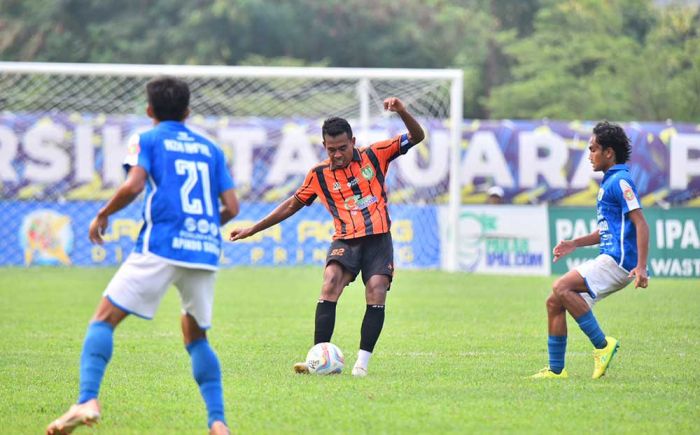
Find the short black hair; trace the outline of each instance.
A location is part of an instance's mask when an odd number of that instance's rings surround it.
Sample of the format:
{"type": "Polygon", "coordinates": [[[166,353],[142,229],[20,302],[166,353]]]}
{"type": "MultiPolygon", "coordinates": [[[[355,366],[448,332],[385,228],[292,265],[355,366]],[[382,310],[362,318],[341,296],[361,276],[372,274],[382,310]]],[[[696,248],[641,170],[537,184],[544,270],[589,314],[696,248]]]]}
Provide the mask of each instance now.
{"type": "Polygon", "coordinates": [[[148,102],[152,108],[155,118],[160,121],[168,121],[166,120],[180,121],[184,120],[189,105],[190,95],[190,91],[187,83],[174,77],[166,76],[161,76],[152,79],[147,83],[146,87],[148,102]]]}
{"type": "Polygon", "coordinates": [[[630,140],[621,126],[607,121],[601,121],[594,127],[593,132],[596,138],[597,143],[604,149],[607,148],[611,148],[615,151],[616,163],[620,164],[628,161],[631,154],[631,145],[630,140]]]}
{"type": "Polygon", "coordinates": [[[322,127],[322,137],[325,138],[326,136],[333,137],[346,133],[349,139],[353,137],[352,129],[350,125],[346,119],[338,117],[332,117],[325,120],[322,127]]]}

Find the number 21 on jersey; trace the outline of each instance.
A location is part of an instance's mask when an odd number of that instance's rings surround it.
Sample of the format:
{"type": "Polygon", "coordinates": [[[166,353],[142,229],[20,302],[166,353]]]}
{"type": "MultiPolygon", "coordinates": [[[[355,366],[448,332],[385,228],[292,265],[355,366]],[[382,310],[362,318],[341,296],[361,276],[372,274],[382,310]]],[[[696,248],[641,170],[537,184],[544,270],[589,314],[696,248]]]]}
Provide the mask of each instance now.
{"type": "Polygon", "coordinates": [[[186,175],[187,177],[181,187],[180,192],[181,203],[182,209],[185,213],[199,215],[204,214],[205,208],[207,216],[213,216],[213,207],[211,193],[208,163],[178,159],[174,161],[177,175],[186,175]],[[201,191],[204,198],[199,198],[195,197],[201,191]],[[195,189],[201,179],[201,189],[195,189]]]}

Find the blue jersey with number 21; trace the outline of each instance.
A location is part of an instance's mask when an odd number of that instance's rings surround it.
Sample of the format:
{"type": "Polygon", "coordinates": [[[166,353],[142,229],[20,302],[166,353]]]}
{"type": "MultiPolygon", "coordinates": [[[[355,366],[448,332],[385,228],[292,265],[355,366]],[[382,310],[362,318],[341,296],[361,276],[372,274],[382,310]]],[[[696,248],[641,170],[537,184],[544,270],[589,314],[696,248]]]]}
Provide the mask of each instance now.
{"type": "Polygon", "coordinates": [[[148,176],[143,212],[144,223],[135,246],[135,252],[154,254],[180,266],[213,270],[217,268],[221,250],[219,203],[220,194],[235,186],[226,166],[224,154],[220,148],[204,137],[193,132],[181,122],[163,121],[147,132],[132,136],[124,163],[125,170],[135,165],[144,168],[148,176]]]}

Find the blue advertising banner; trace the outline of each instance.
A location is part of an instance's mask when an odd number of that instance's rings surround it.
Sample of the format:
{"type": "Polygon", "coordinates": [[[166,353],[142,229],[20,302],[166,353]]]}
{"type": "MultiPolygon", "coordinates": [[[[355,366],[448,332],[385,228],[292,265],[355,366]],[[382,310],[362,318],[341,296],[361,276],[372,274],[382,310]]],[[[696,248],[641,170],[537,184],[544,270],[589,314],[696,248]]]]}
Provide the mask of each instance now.
{"type": "MultiPolygon", "coordinates": [[[[5,221],[0,228],[0,240],[4,240],[0,265],[71,265],[86,266],[119,264],[131,251],[141,228],[141,202],[135,203],[112,217],[107,231],[104,236],[105,244],[101,246],[90,244],[87,232],[91,219],[102,205],[101,201],[69,201],[65,203],[33,201],[1,201],[0,215],[6,215],[10,209],[17,218],[5,221]]],[[[325,209],[319,203],[305,208],[287,220],[252,237],[235,243],[225,242],[221,261],[222,266],[249,265],[271,266],[278,265],[323,264],[334,231],[333,223],[325,209]]],[[[437,232],[437,207],[397,205],[390,208],[396,267],[408,268],[437,268],[440,264],[440,242],[437,232]]],[[[242,214],[224,228],[222,233],[225,237],[233,226],[247,226],[262,218],[274,208],[274,204],[255,204],[241,203],[242,214]]]]}
{"type": "MultiPolygon", "coordinates": [[[[8,199],[94,200],[107,198],[125,177],[121,167],[129,135],[152,127],[151,120],[140,115],[32,114],[0,114],[0,197],[8,199]]],[[[484,203],[487,188],[496,184],[504,189],[506,202],[515,204],[544,203],[563,205],[594,205],[601,173],[592,173],[587,148],[594,122],[536,121],[465,121],[462,129],[463,143],[459,173],[463,203],[484,203]]],[[[242,199],[249,201],[275,202],[287,198],[301,183],[307,170],[324,158],[320,129],[322,119],[239,118],[194,116],[187,121],[189,126],[214,139],[226,153],[242,199]]],[[[630,169],[644,206],[659,202],[692,206],[700,206],[700,126],[690,124],[640,123],[623,123],[632,143],[630,169]]],[[[390,200],[395,203],[446,203],[449,178],[449,127],[442,119],[420,119],[427,134],[423,144],[395,161],[387,178],[390,200]]],[[[385,118],[371,125],[367,133],[359,136],[357,145],[362,146],[403,133],[405,128],[396,118],[385,118]]]]}

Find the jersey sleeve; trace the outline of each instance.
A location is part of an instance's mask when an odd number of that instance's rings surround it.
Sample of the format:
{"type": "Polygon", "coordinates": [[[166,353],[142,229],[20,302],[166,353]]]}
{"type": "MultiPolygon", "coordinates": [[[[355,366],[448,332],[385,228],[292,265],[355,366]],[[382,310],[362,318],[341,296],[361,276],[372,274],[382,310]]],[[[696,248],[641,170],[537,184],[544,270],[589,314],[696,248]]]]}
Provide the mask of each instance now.
{"type": "Polygon", "coordinates": [[[127,147],[127,153],[123,163],[123,167],[127,173],[132,166],[140,166],[144,168],[147,173],[151,174],[151,164],[150,151],[148,145],[148,141],[142,139],[141,134],[134,134],[129,139],[127,147]]]}
{"type": "Polygon", "coordinates": [[[306,177],[303,183],[297,190],[294,195],[300,202],[307,206],[311,205],[316,198],[317,197],[316,188],[315,188],[318,184],[316,173],[313,169],[308,172],[306,177]]]}
{"type": "Polygon", "coordinates": [[[634,210],[641,208],[635,186],[631,181],[623,178],[621,178],[615,186],[616,190],[616,195],[620,200],[621,206],[624,213],[626,214],[634,210]]]}
{"type": "Polygon", "coordinates": [[[217,149],[217,180],[219,192],[224,192],[235,187],[235,184],[231,174],[228,168],[226,158],[222,150],[217,149]]]}
{"type": "Polygon", "coordinates": [[[388,163],[397,157],[406,153],[411,148],[416,145],[409,140],[408,132],[390,139],[375,143],[369,147],[380,160],[380,161],[388,163]]]}

